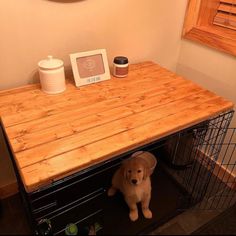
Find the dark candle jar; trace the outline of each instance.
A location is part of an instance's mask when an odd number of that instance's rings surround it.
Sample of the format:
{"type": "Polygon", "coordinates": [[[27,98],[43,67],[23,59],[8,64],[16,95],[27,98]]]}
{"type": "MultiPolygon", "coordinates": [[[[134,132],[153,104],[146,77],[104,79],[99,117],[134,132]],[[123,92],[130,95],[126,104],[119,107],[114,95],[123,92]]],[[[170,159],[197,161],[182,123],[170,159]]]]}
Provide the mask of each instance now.
{"type": "Polygon", "coordinates": [[[127,76],[128,75],[129,65],[128,58],[123,56],[118,56],[114,58],[113,63],[113,74],[115,77],[119,77],[122,78],[127,76]]]}

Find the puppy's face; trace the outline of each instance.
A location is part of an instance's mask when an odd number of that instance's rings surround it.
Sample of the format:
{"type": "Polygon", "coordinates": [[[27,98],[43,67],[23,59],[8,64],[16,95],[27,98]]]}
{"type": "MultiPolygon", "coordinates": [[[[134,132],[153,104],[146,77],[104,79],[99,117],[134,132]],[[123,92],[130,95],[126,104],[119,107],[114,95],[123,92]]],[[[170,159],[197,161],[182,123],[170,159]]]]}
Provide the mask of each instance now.
{"type": "Polygon", "coordinates": [[[147,164],[143,159],[137,157],[135,157],[125,161],[123,164],[124,177],[128,182],[129,184],[134,185],[138,185],[149,176],[149,172],[150,172],[147,167],[147,164]]]}

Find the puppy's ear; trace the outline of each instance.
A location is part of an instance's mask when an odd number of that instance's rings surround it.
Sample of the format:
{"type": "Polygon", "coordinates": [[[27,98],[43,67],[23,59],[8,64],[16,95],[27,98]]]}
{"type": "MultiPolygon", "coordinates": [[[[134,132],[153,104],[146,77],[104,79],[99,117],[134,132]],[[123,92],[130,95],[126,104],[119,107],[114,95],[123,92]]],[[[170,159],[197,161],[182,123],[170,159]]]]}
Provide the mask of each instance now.
{"type": "Polygon", "coordinates": [[[126,160],[122,162],[121,168],[121,172],[124,179],[127,180],[128,179],[127,170],[127,160],[126,160]]]}
{"type": "Polygon", "coordinates": [[[149,178],[151,174],[150,168],[146,167],[144,169],[144,174],[143,179],[146,180],[148,176],[149,178]]]}
{"type": "Polygon", "coordinates": [[[151,175],[151,171],[147,163],[146,162],[145,160],[143,164],[144,168],[144,172],[143,179],[146,180],[148,176],[149,177],[151,175]]]}

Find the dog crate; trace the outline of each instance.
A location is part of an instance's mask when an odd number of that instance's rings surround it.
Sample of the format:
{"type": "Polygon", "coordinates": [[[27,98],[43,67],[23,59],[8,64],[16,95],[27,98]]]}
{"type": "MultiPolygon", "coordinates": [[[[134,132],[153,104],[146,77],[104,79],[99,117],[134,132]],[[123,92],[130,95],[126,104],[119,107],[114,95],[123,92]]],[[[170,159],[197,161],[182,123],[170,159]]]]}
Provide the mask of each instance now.
{"type": "Polygon", "coordinates": [[[235,179],[236,171],[235,167],[236,163],[236,128],[228,128],[233,115],[233,111],[231,111],[189,129],[178,133],[168,138],[162,146],[152,151],[160,158],[163,163],[163,167],[168,174],[187,192],[187,196],[183,196],[181,208],[186,209],[190,207],[203,210],[218,209],[223,209],[232,206],[236,201],[236,188],[235,179]]]}
{"type": "Polygon", "coordinates": [[[149,232],[178,214],[190,208],[198,210],[226,209],[236,203],[236,171],[235,167],[236,163],[236,128],[229,128],[234,112],[230,111],[208,120],[182,131],[164,138],[139,149],[153,153],[157,159],[157,166],[151,178],[152,182],[152,196],[150,208],[153,212],[153,219],[148,220],[143,217],[139,207],[139,217],[142,219],[132,223],[128,220],[128,208],[125,204],[121,194],[110,200],[105,211],[107,233],[112,234],[144,234],[149,232]],[[114,220],[119,223],[122,229],[109,228],[114,220]],[[116,212],[112,218],[111,211],[116,212]]]}
{"type": "Polygon", "coordinates": [[[115,235],[145,234],[166,222],[173,217],[190,208],[205,210],[227,208],[235,204],[236,200],[235,166],[236,162],[236,129],[228,128],[234,112],[230,111],[186,129],[118,156],[62,179],[31,193],[26,193],[18,173],[17,168],[8,146],[18,180],[21,194],[34,232],[36,228],[40,233],[40,227],[45,227],[45,222],[50,221],[51,232],[55,235],[64,235],[66,227],[70,222],[76,224],[83,233],[93,225],[96,229],[96,234],[115,235]],[[111,184],[112,176],[123,160],[127,159],[135,152],[140,150],[149,151],[157,157],[157,166],[151,177],[152,185],[152,195],[150,207],[153,213],[153,219],[144,219],[139,205],[139,219],[132,223],[129,218],[129,210],[121,194],[117,193],[114,197],[107,197],[107,191],[111,184]]]}

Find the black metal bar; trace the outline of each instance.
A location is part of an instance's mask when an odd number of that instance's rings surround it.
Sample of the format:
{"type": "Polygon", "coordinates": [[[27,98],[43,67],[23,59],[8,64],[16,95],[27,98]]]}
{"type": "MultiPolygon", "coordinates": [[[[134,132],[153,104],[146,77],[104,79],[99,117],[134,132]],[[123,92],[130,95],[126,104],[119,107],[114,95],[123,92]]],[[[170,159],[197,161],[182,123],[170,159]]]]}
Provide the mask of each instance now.
{"type": "Polygon", "coordinates": [[[7,148],[8,154],[13,165],[13,167],[15,171],[15,173],[17,180],[18,185],[21,198],[22,199],[27,217],[30,223],[30,224],[31,229],[33,233],[33,231],[36,225],[35,221],[33,219],[32,214],[32,210],[29,204],[29,203],[26,191],[25,192],[24,186],[18,171],[14,158],[12,154],[12,151],[10,146],[4,129],[3,130],[2,121],[0,124],[0,130],[2,133],[4,138],[4,142],[5,142],[7,148]]]}

